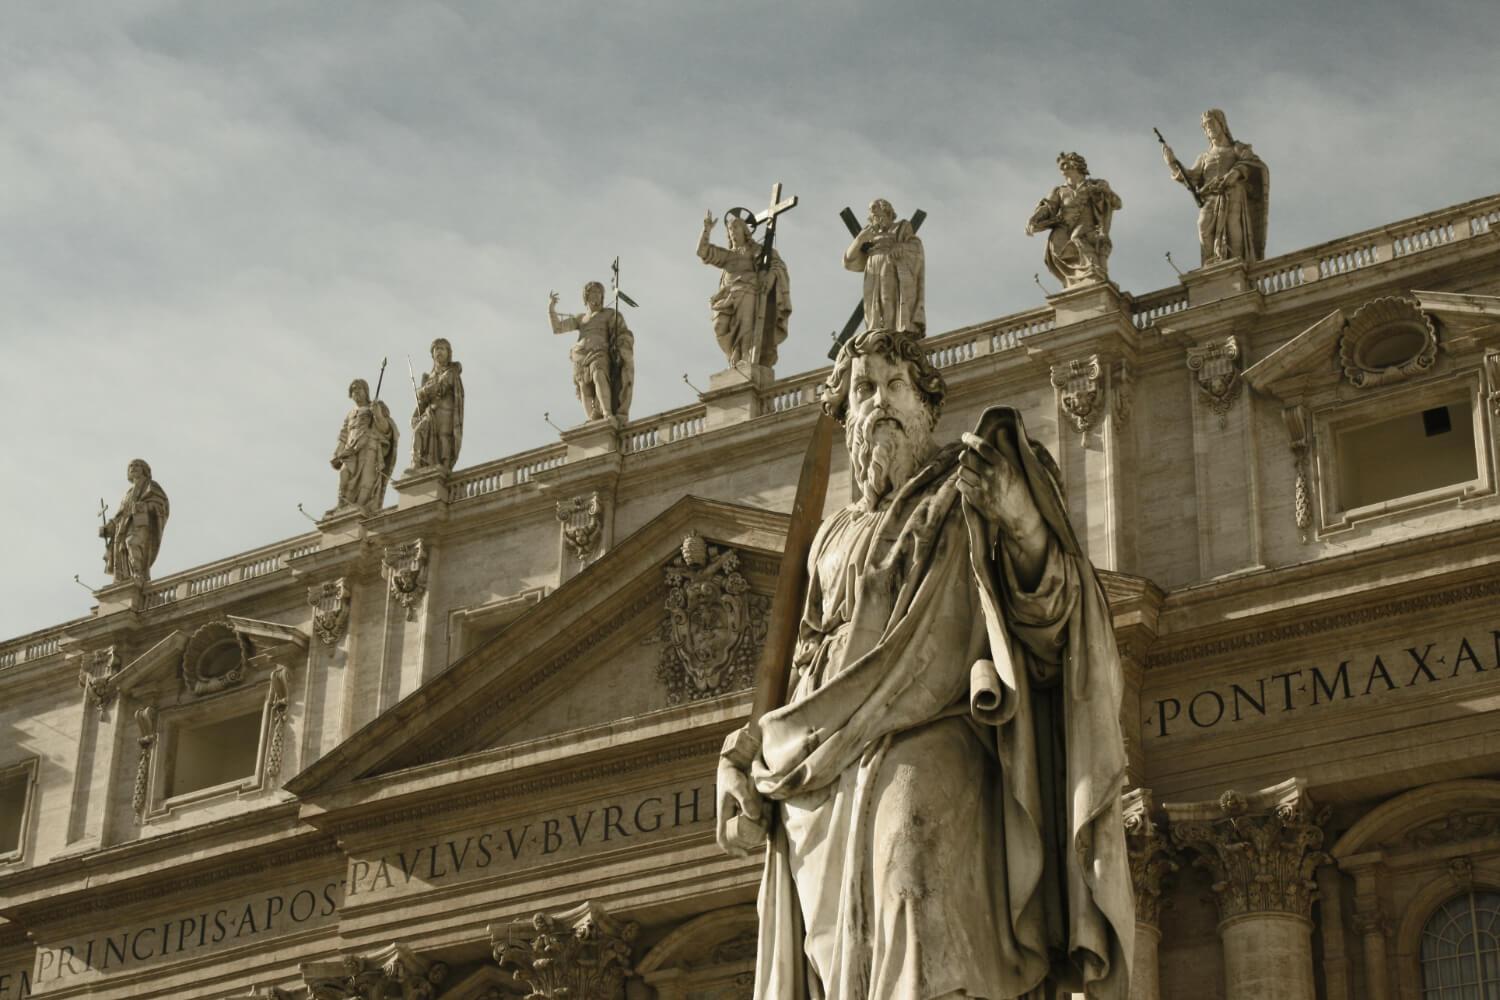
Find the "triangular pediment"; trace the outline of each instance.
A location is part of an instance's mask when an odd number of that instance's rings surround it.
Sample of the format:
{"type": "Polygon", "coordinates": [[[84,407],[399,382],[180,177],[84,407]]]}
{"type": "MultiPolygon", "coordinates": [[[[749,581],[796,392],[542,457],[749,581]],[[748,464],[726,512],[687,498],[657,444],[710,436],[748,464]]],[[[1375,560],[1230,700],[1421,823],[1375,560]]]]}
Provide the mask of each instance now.
{"type": "Polygon", "coordinates": [[[1342,309],[1336,309],[1244,371],[1244,380],[1259,392],[1285,398],[1288,390],[1309,379],[1336,377],[1339,340],[1346,326],[1347,318],[1342,309]]]}
{"type": "Polygon", "coordinates": [[[691,690],[667,682],[660,673],[664,644],[671,644],[668,569],[722,576],[732,565],[763,617],[773,587],[788,519],[785,514],[687,496],[629,536],[487,640],[295,777],[285,787],[305,799],[370,779],[516,745],[519,750],[557,742],[560,735],[597,733],[638,722],[649,726],[653,717],[679,716],[695,704],[712,705],[727,689],[691,690]],[[684,539],[700,538],[702,549],[687,555],[684,539]]]}

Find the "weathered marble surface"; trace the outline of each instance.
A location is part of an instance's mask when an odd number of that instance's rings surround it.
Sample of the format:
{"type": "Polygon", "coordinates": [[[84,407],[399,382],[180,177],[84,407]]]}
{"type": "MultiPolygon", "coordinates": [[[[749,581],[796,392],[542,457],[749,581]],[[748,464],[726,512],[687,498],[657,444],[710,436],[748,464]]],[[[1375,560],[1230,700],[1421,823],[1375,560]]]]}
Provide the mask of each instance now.
{"type": "Polygon", "coordinates": [[[1209,264],[1236,258],[1250,264],[1265,257],[1269,204],[1269,169],[1247,143],[1235,141],[1229,130],[1224,111],[1211,108],[1201,116],[1201,125],[1210,145],[1190,167],[1182,165],[1169,145],[1163,144],[1163,157],[1174,179],[1188,187],[1199,203],[1198,231],[1202,264],[1209,264]]]}
{"type": "Polygon", "coordinates": [[[444,338],[437,338],[430,345],[433,368],[422,375],[419,383],[414,388],[416,403],[411,422],[413,434],[411,471],[435,467],[451,472],[457,460],[462,443],[465,399],[461,364],[453,360],[451,344],[444,338]]]}
{"type": "Polygon", "coordinates": [[[709,300],[715,337],[731,367],[742,363],[772,367],[778,358],[778,345],[786,339],[792,306],[788,270],[777,249],[771,248],[769,260],[761,267],[762,245],[752,237],[753,215],[726,214],[724,224],[728,246],[714,245],[709,238],[718,220],[707,211],[696,251],[702,262],[721,271],[719,288],[709,300]]]}
{"type": "Polygon", "coordinates": [[[1108,279],[1108,259],[1113,247],[1110,235],[1113,213],[1122,207],[1121,199],[1103,178],[1090,177],[1086,160],[1078,153],[1061,153],[1057,162],[1065,181],[1043,198],[1026,225],[1026,235],[1048,232],[1044,262],[1049,271],[1067,287],[1108,279]]]}
{"type": "Polygon", "coordinates": [[[144,582],[150,579],[150,570],[159,552],[170,509],[168,498],[158,483],[153,480],[149,464],[142,459],[134,459],[128,465],[127,478],[131,484],[118,505],[115,514],[106,520],[99,533],[106,543],[104,558],[105,570],[118,582],[144,582]]]}
{"type": "Polygon", "coordinates": [[[605,289],[602,283],[591,281],[583,289],[584,313],[558,315],[556,308],[558,297],[556,292],[549,293],[549,317],[554,335],[577,331],[578,339],[570,351],[575,391],[588,420],[627,416],[633,395],[634,379],[634,336],[623,315],[616,308],[604,306],[605,289]]]}
{"type": "Polygon", "coordinates": [[[910,220],[898,219],[892,204],[882,197],[870,202],[867,224],[854,237],[844,254],[843,261],[846,269],[863,273],[864,322],[866,330],[888,330],[920,336],[926,332],[925,297],[925,250],[910,220]]]}
{"type": "Polygon", "coordinates": [[[330,464],[339,473],[338,498],[334,509],[354,508],[366,514],[374,514],[383,507],[384,494],[395,466],[399,432],[384,401],[371,399],[368,384],[364,379],[356,379],[349,384],[348,394],[354,405],[342,424],[330,464]]]}

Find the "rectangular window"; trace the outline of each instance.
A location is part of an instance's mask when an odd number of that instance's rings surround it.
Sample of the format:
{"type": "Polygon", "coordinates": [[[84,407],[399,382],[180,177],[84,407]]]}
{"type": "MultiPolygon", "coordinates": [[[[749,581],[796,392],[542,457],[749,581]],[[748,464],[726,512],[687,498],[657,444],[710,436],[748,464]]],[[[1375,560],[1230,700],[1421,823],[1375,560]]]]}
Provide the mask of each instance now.
{"type": "Polygon", "coordinates": [[[20,852],[28,796],[31,785],[31,768],[21,767],[0,773],[0,859],[20,852]]]}
{"type": "Polygon", "coordinates": [[[1346,511],[1477,479],[1478,473],[1471,400],[1461,399],[1337,432],[1337,442],[1340,504],[1346,511]]]}
{"type": "Polygon", "coordinates": [[[223,719],[181,728],[175,735],[165,794],[169,798],[254,777],[258,766],[263,712],[258,708],[253,711],[223,719]]]}

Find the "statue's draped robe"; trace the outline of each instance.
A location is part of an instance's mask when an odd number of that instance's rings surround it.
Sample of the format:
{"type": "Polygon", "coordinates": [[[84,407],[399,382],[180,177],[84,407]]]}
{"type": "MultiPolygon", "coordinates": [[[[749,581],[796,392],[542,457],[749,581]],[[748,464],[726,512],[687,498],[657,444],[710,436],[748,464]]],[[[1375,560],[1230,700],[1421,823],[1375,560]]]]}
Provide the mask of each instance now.
{"type": "Polygon", "coordinates": [[[1078,187],[1061,185],[1040,201],[1030,221],[1033,229],[1050,229],[1044,256],[1045,267],[1067,288],[1094,279],[1107,280],[1107,263],[1112,247],[1109,231],[1113,212],[1122,206],[1118,195],[1099,179],[1088,178],[1078,187]]]}
{"type": "Polygon", "coordinates": [[[163,489],[153,480],[134,485],[124,494],[110,523],[112,527],[105,552],[105,567],[118,583],[133,579],[148,580],[150,569],[157,557],[170,511],[169,501],[163,489]],[[132,547],[137,550],[138,572],[133,572],[129,554],[132,547]]]}
{"type": "Polygon", "coordinates": [[[721,269],[720,286],[710,300],[718,345],[732,365],[741,360],[770,367],[777,362],[779,344],[787,338],[791,304],[788,271],[779,253],[773,247],[768,270],[757,270],[756,262],[761,253],[761,245],[752,239],[738,250],[707,244],[699,253],[705,264],[721,269]]]}
{"type": "Polygon", "coordinates": [[[384,401],[375,400],[366,406],[356,406],[346,415],[333,456],[341,461],[339,503],[355,506],[372,513],[382,508],[386,485],[394,471],[399,433],[384,401]]]}
{"type": "Polygon", "coordinates": [[[905,332],[920,336],[925,335],[925,254],[922,242],[908,220],[901,220],[893,225],[893,242],[885,247],[863,250],[859,235],[845,252],[844,261],[846,269],[864,272],[863,303],[866,329],[905,332]]]}
{"type": "Polygon", "coordinates": [[[761,718],[762,749],[751,770],[757,789],[773,803],[775,815],[760,894],[760,935],[755,994],[759,1000],[929,998],[956,991],[995,999],[1022,996],[1049,978],[1104,1000],[1125,1000],[1135,914],[1119,806],[1126,761],[1118,718],[1122,679],[1105,597],[1067,522],[1052,466],[1026,438],[1014,410],[987,410],[976,432],[1017,455],[1050,531],[1045,570],[1035,590],[1023,590],[988,524],[955,491],[959,447],[943,449],[876,512],[849,507],[824,522],[810,556],[811,577],[789,703],[761,718]]]}
{"type": "Polygon", "coordinates": [[[1245,179],[1218,194],[1204,193],[1198,221],[1202,264],[1237,258],[1248,264],[1265,258],[1269,195],[1269,169],[1247,143],[1233,142],[1225,146],[1211,147],[1197,158],[1193,166],[1184,168],[1184,174],[1196,190],[1236,169],[1245,179]]]}
{"type": "Polygon", "coordinates": [[[413,432],[413,467],[418,468],[440,465],[451,470],[456,463],[461,446],[464,414],[464,389],[461,375],[462,367],[459,362],[451,361],[445,368],[434,365],[433,371],[423,374],[411,423],[413,432]]]}

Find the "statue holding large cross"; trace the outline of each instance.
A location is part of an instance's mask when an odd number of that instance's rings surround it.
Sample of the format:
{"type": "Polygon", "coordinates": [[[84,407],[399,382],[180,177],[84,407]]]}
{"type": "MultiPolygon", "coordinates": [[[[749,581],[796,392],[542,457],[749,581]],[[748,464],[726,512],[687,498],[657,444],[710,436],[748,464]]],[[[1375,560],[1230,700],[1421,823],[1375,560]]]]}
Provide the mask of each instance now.
{"type": "Polygon", "coordinates": [[[853,239],[843,258],[845,269],[864,272],[862,305],[866,329],[905,333],[918,338],[925,334],[925,260],[922,242],[916,235],[917,219],[899,220],[890,202],[882,197],[871,201],[866,225],[853,234],[853,239]]]}
{"type": "Polygon", "coordinates": [[[710,300],[716,338],[730,365],[775,366],[779,344],[786,338],[788,319],[792,309],[787,268],[774,247],[778,216],[798,204],[795,196],[782,200],[780,183],[773,185],[769,207],[757,215],[741,207],[726,211],[724,221],[728,246],[713,245],[708,238],[717,222],[711,211],[706,213],[696,253],[704,263],[721,270],[720,286],[710,300]],[[752,238],[756,227],[765,225],[763,243],[752,238]]]}

